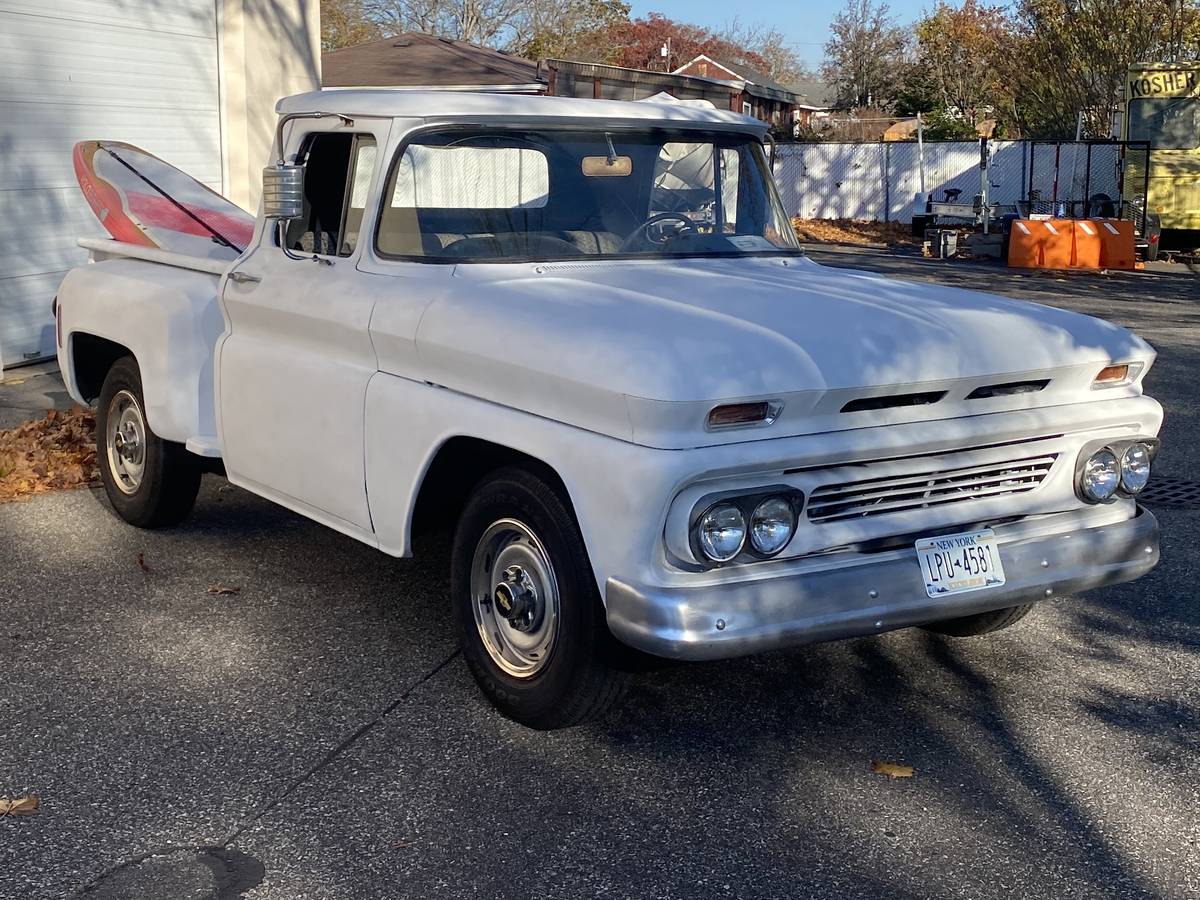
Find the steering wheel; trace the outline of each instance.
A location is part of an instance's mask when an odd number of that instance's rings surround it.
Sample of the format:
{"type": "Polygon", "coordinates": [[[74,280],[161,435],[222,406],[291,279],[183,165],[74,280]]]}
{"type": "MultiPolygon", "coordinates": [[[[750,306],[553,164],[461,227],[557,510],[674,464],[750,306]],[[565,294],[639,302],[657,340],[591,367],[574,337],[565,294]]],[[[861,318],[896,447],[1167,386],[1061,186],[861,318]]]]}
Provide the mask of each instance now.
{"type": "Polygon", "coordinates": [[[620,252],[625,252],[631,249],[638,240],[643,240],[651,245],[664,246],[669,239],[665,236],[660,240],[651,238],[648,230],[651,226],[664,221],[673,220],[681,223],[685,228],[677,234],[696,233],[697,229],[692,220],[681,213],[665,212],[652,216],[635,228],[621,244],[620,252]]]}

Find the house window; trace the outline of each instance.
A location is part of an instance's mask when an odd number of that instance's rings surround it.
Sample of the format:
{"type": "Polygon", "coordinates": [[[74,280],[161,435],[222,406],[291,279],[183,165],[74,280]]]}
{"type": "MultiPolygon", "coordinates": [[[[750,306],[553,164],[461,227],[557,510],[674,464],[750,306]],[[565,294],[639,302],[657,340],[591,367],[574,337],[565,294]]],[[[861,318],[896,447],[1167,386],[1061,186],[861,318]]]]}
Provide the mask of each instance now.
{"type": "Polygon", "coordinates": [[[753,115],[753,109],[752,105],[748,102],[742,102],[742,112],[744,115],[751,116],[753,115]]]}

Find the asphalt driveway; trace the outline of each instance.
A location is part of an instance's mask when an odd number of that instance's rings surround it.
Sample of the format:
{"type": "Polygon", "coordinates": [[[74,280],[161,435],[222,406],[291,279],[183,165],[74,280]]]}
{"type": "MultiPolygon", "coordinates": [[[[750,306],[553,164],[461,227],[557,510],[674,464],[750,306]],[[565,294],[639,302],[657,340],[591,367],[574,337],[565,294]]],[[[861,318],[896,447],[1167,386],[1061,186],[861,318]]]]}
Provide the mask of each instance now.
{"type": "MultiPolygon", "coordinates": [[[[1195,601],[1200,517],[1195,508],[1155,508],[1164,529],[1162,566],[1138,583],[1048,603],[1017,627],[986,638],[949,639],[915,630],[714,664],[668,666],[640,677],[625,706],[596,724],[562,733],[533,733],[500,717],[480,698],[457,652],[446,598],[447,542],[432,540],[415,561],[397,561],[208,477],[194,517],[173,532],[141,533],[118,522],[97,491],[82,490],[0,507],[0,793],[38,792],[44,806],[34,817],[0,819],[0,897],[30,899],[74,896],[156,898],[582,897],[1198,897],[1200,888],[1200,612],[1195,601]],[[873,758],[912,764],[916,777],[892,781],[869,771],[873,758]]],[[[1016,277],[984,267],[829,252],[813,257],[993,290],[1096,313],[1136,327],[1162,354],[1147,384],[1169,409],[1159,477],[1198,481],[1196,379],[1200,372],[1200,282],[1185,275],[1016,277]]]]}

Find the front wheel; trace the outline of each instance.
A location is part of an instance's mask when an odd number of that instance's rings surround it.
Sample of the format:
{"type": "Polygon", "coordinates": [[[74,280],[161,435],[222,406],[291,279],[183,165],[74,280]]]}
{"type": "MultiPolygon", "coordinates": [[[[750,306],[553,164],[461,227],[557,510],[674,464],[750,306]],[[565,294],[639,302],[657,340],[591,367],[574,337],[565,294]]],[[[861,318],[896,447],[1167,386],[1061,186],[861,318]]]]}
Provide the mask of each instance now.
{"type": "Polygon", "coordinates": [[[962,617],[944,620],[927,624],[923,627],[927,630],[950,636],[962,637],[988,634],[1014,625],[1028,615],[1034,606],[1028,604],[995,610],[962,617]]]}
{"type": "Polygon", "coordinates": [[[96,431],[97,453],[102,483],[114,510],[127,522],[140,528],[157,528],[177,524],[185,518],[193,507],[199,489],[202,473],[200,465],[181,445],[163,440],[152,432],[146,422],[140,372],[132,357],[125,357],[113,364],[105,379],[98,402],[96,431]]]}
{"type": "Polygon", "coordinates": [[[546,481],[522,467],[497,471],[476,489],[460,518],[454,539],[451,579],[452,598],[466,662],[485,695],[503,714],[527,726],[542,729],[568,727],[594,718],[620,699],[626,679],[616,664],[620,651],[609,631],[581,534],[561,495],[546,481]]]}

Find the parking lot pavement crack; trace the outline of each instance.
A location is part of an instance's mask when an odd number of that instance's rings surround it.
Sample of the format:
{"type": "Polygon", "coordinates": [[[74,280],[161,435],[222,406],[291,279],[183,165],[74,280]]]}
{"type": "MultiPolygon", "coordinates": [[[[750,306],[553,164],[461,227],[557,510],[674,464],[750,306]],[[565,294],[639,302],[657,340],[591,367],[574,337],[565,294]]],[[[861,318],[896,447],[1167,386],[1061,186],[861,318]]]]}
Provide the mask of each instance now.
{"type": "Polygon", "coordinates": [[[286,800],[305,783],[336,760],[382,722],[418,689],[448,666],[462,652],[457,648],[406,689],[375,716],[364,723],[291,783],[281,793],[265,802],[217,846],[223,849],[227,848],[256,823],[286,800]]]}

